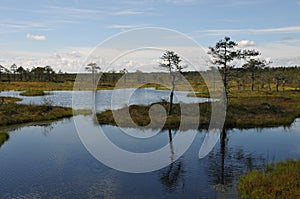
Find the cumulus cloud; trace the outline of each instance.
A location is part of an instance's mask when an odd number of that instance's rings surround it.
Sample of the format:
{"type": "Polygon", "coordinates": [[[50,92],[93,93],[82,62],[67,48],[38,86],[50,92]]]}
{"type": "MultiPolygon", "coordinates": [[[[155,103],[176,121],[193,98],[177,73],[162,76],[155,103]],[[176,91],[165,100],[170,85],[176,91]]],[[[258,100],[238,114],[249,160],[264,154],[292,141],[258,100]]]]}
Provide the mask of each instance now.
{"type": "Polygon", "coordinates": [[[41,35],[37,35],[27,34],[26,37],[28,39],[37,40],[38,41],[42,41],[46,40],[46,36],[41,35]]]}
{"type": "Polygon", "coordinates": [[[257,44],[253,41],[249,40],[242,40],[237,42],[240,47],[249,47],[254,46],[257,44]]]}

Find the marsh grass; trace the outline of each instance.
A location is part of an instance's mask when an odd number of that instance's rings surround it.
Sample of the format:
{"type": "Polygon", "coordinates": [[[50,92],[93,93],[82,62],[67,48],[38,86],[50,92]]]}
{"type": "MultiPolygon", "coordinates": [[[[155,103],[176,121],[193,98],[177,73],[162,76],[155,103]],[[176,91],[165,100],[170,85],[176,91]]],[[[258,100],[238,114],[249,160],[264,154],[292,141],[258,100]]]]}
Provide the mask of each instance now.
{"type": "MultiPolygon", "coordinates": [[[[282,126],[290,126],[297,117],[300,117],[300,92],[290,91],[284,95],[271,93],[260,93],[249,95],[242,93],[234,93],[235,97],[228,98],[225,126],[227,128],[241,128],[239,129],[271,127],[282,126]]],[[[149,109],[153,104],[149,106],[145,106],[133,105],[128,108],[132,119],[137,125],[145,126],[150,123],[149,113],[149,109]]],[[[219,103],[217,102],[206,102],[199,104],[200,113],[199,124],[199,129],[203,129],[207,128],[210,122],[211,112],[211,103],[219,103]]],[[[173,114],[167,118],[164,128],[179,128],[181,119],[180,105],[175,103],[173,114]]],[[[100,124],[111,124],[116,125],[111,111],[109,110],[96,115],[100,124]]],[[[125,115],[127,108],[116,110],[115,114],[121,115],[121,119],[124,115],[124,121],[122,121],[117,125],[128,126],[130,123],[126,121],[125,115]]],[[[161,102],[160,104],[167,110],[169,104],[166,102],[161,102]]],[[[185,117],[191,117],[193,116],[187,115],[185,117]]],[[[160,120],[163,118],[155,118],[160,120]]],[[[185,106],[189,108],[189,105],[185,106]]]]}
{"type": "Polygon", "coordinates": [[[27,105],[10,103],[10,104],[1,105],[0,108],[0,126],[5,126],[15,124],[25,123],[32,122],[46,121],[60,119],[66,117],[70,117],[73,115],[72,110],[71,108],[60,107],[56,106],[52,106],[44,105],[27,105]]]}
{"type": "Polygon", "coordinates": [[[9,82],[11,83],[5,82],[0,82],[0,90],[4,91],[5,90],[13,90],[17,91],[32,90],[36,90],[34,91],[41,90],[39,91],[48,90],[73,90],[73,82],[69,81],[61,82],[21,82],[15,81],[17,82],[9,82]]]}
{"type": "Polygon", "coordinates": [[[238,188],[241,198],[248,199],[274,198],[300,198],[300,160],[286,160],[286,161],[268,165],[263,171],[254,170],[245,175],[242,176],[240,181],[238,185],[238,188]]]}
{"type": "Polygon", "coordinates": [[[4,131],[0,131],[0,146],[6,141],[9,139],[9,134],[8,133],[4,131]]]}
{"type": "Polygon", "coordinates": [[[42,96],[49,95],[51,94],[42,90],[27,90],[19,94],[22,96],[42,96]]]}
{"type": "Polygon", "coordinates": [[[21,98],[13,97],[0,97],[0,105],[8,103],[12,103],[20,101],[22,101],[22,99],[21,98]]]}

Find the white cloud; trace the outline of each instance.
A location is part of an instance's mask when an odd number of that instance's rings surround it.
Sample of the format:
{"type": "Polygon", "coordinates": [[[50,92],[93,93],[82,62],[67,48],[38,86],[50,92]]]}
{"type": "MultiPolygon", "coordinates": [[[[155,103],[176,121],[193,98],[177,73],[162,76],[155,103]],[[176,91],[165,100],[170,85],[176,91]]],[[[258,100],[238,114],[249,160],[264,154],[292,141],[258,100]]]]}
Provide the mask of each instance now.
{"type": "Polygon", "coordinates": [[[247,40],[242,40],[237,42],[240,47],[249,47],[254,46],[257,44],[253,41],[247,40]]]}
{"type": "Polygon", "coordinates": [[[115,25],[111,25],[107,26],[107,28],[116,29],[131,29],[139,27],[138,25],[123,25],[117,24],[115,25]]]}
{"type": "Polygon", "coordinates": [[[260,29],[252,30],[253,32],[262,33],[299,33],[300,31],[300,26],[290,26],[286,27],[274,28],[264,29],[260,29]]]}
{"type": "MultiPolygon", "coordinates": [[[[49,65],[56,71],[71,72],[84,71],[84,66],[90,62],[97,62],[104,71],[108,71],[113,69],[117,71],[126,67],[131,73],[137,70],[141,70],[147,72],[161,70],[158,66],[163,49],[172,49],[180,55],[188,55],[188,57],[182,57],[185,64],[186,62],[189,66],[188,70],[193,70],[200,66],[200,70],[208,69],[208,66],[206,62],[193,66],[187,63],[200,63],[202,59],[202,55],[204,60],[207,55],[207,49],[205,49],[200,52],[198,48],[179,46],[166,46],[159,50],[154,49],[131,51],[127,54],[122,52],[127,52],[126,49],[120,49],[116,47],[99,49],[76,47],[70,47],[53,52],[37,52],[0,50],[0,64],[6,67],[8,67],[14,63],[25,68],[31,68],[34,66],[44,66],[49,65]]],[[[300,46],[292,45],[288,43],[270,43],[268,44],[256,44],[256,48],[262,53],[260,58],[265,59],[273,61],[270,66],[300,66],[300,46]]]]}
{"type": "Polygon", "coordinates": [[[260,55],[264,58],[267,58],[272,61],[271,66],[293,66],[297,65],[300,66],[300,56],[299,54],[300,50],[300,46],[288,44],[289,43],[273,43],[271,44],[267,44],[257,45],[257,49],[263,54],[260,55]]]}
{"type": "Polygon", "coordinates": [[[206,2],[206,0],[166,0],[167,3],[178,4],[193,4],[206,2]]]}
{"type": "Polygon", "coordinates": [[[64,72],[77,72],[78,70],[83,71],[84,68],[83,63],[86,57],[92,49],[92,48],[69,47],[71,48],[62,49],[56,52],[39,52],[17,51],[8,51],[10,50],[2,51],[0,50],[1,59],[0,64],[6,67],[8,67],[14,63],[25,68],[31,68],[34,66],[40,66],[45,67],[43,66],[49,65],[56,71],[60,70],[64,72]]]}
{"type": "Polygon", "coordinates": [[[40,35],[35,35],[27,34],[26,37],[28,39],[37,40],[38,41],[42,41],[46,40],[46,36],[40,35]]]}
{"type": "Polygon", "coordinates": [[[52,6],[48,6],[47,8],[53,11],[58,13],[71,14],[84,14],[99,13],[100,11],[92,9],[86,9],[78,8],[64,7],[52,6]]]}
{"type": "Polygon", "coordinates": [[[111,13],[114,15],[137,15],[145,13],[143,12],[129,10],[124,10],[126,11],[122,11],[111,13]]]}
{"type": "Polygon", "coordinates": [[[197,31],[201,33],[206,33],[210,35],[225,35],[246,33],[259,34],[264,34],[269,33],[267,34],[278,33],[300,33],[300,26],[289,26],[285,27],[273,28],[255,29],[219,29],[203,30],[197,31]]]}
{"type": "Polygon", "coordinates": [[[32,21],[28,21],[9,19],[0,19],[0,33],[6,33],[19,32],[27,30],[27,31],[32,29],[45,30],[46,28],[50,28],[44,23],[36,22],[32,21]]]}

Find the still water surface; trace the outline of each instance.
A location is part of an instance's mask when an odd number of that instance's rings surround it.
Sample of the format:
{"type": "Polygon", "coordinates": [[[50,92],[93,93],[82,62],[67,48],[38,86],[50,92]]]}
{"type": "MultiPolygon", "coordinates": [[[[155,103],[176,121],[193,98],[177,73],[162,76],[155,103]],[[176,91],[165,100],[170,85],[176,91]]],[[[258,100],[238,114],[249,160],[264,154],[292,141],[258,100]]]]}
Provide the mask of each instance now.
{"type": "MultiPolygon", "coordinates": [[[[18,102],[24,104],[43,104],[45,100],[49,101],[54,105],[62,106],[67,107],[72,107],[72,96],[75,98],[73,106],[74,109],[80,109],[91,108],[91,103],[92,105],[95,99],[95,109],[99,112],[109,109],[115,109],[124,107],[127,105],[137,104],[140,105],[147,105],[169,99],[170,91],[164,90],[156,90],[152,88],[143,88],[137,89],[129,88],[127,89],[105,90],[97,90],[94,96],[93,91],[48,91],[50,95],[30,97],[20,95],[21,91],[6,91],[0,92],[0,96],[6,96],[22,98],[22,101],[18,102]],[[114,100],[112,104],[112,94],[114,96],[114,100]]],[[[187,103],[199,103],[204,102],[210,100],[206,98],[188,97],[187,96],[189,92],[180,91],[176,91],[174,97],[174,103],[182,102],[187,103]]]]}
{"type": "MultiPolygon", "coordinates": [[[[207,131],[190,130],[185,132],[164,130],[158,133],[150,129],[144,131],[132,128],[127,130],[131,136],[126,135],[116,127],[108,125],[101,126],[110,140],[122,148],[137,153],[151,152],[169,144],[170,134],[172,138],[177,134],[187,135],[196,132],[196,137],[193,143],[186,153],[175,162],[160,170],[142,174],[131,174],[117,171],[106,166],[99,162],[90,155],[81,142],[76,130],[73,118],[42,125],[10,127],[10,139],[0,146],[0,198],[225,198],[234,198],[238,197],[235,186],[240,175],[254,168],[263,168],[264,164],[290,158],[300,158],[300,118],[288,129],[282,127],[274,128],[241,130],[235,129],[227,131],[225,136],[220,140],[209,155],[202,159],[198,158],[199,150],[207,131]]],[[[169,98],[169,91],[160,91],[152,89],[122,89],[115,91],[115,102],[111,103],[112,90],[95,92],[96,110],[100,112],[107,109],[123,107],[130,104],[149,104],[169,98]],[[124,101],[123,98],[129,98],[128,102],[124,101]]],[[[89,91],[50,91],[51,95],[38,97],[27,97],[19,96],[20,92],[13,91],[1,92],[0,96],[9,96],[20,97],[24,100],[18,103],[31,104],[43,104],[46,99],[52,101],[54,105],[72,107],[72,93],[76,98],[73,108],[91,108],[93,93],[89,91]]],[[[100,127],[88,116],[75,116],[77,121],[85,122],[86,128],[86,135],[92,138],[91,132],[100,127]]],[[[187,92],[177,92],[176,102],[180,101],[188,103],[208,101],[207,99],[186,97],[187,92]]],[[[170,163],[173,152],[170,147],[170,163]]]]}
{"type": "MultiPolygon", "coordinates": [[[[234,187],[240,174],[244,173],[253,168],[262,168],[265,163],[283,160],[287,158],[300,158],[300,122],[299,118],[289,129],[280,127],[274,128],[241,130],[235,129],[227,131],[227,136],[218,142],[211,153],[203,159],[198,159],[198,153],[206,132],[198,131],[195,140],[187,152],[174,163],[160,170],[142,174],[132,174],[120,172],[107,167],[93,158],[84,147],[77,135],[73,118],[55,122],[42,126],[27,126],[10,129],[10,139],[0,147],[0,198],[225,198],[236,198],[237,194],[234,187]]],[[[162,131],[147,142],[130,136],[126,136],[116,127],[107,125],[102,127],[108,134],[109,138],[123,148],[135,152],[141,152],[152,151],[169,143],[169,130],[162,131]]],[[[99,128],[87,116],[74,116],[88,123],[86,130],[87,135],[93,128],[99,128]]],[[[141,133],[138,129],[132,129],[133,133],[152,134],[151,129],[141,133]]],[[[172,137],[178,133],[188,134],[193,131],[178,132],[171,130],[172,137]]],[[[172,153],[170,148],[170,158],[172,153]]]]}

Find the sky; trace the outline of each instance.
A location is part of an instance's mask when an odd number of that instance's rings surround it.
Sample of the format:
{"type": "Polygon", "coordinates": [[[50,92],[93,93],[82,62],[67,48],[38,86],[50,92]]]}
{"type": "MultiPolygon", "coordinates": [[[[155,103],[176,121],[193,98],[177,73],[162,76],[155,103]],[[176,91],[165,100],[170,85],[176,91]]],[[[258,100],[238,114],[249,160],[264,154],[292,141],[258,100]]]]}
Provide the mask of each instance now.
{"type": "MultiPolygon", "coordinates": [[[[300,0],[166,0],[62,0],[0,0],[0,64],[8,68],[14,63],[25,68],[49,65],[57,71],[76,72],[82,70],[87,57],[96,46],[114,35],[121,34],[136,28],[155,27],[174,30],[184,34],[207,50],[207,48],[226,36],[237,42],[239,48],[249,48],[258,49],[261,53],[261,59],[272,60],[271,67],[300,65],[300,0]]],[[[137,69],[134,65],[139,64],[131,55],[121,63],[130,69],[137,69]]],[[[99,64],[103,64],[103,59],[99,57],[99,64]]],[[[117,45],[110,48],[120,49],[117,45]]]]}

